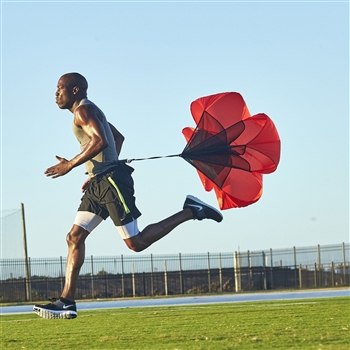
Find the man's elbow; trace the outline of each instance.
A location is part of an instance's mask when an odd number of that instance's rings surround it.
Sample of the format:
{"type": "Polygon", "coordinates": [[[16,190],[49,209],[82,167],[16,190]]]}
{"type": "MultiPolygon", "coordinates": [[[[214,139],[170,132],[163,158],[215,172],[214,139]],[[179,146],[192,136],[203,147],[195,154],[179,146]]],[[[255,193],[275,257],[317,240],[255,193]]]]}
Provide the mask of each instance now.
{"type": "Polygon", "coordinates": [[[104,139],[101,138],[95,141],[96,148],[99,152],[103,150],[109,146],[108,141],[104,139]]]}

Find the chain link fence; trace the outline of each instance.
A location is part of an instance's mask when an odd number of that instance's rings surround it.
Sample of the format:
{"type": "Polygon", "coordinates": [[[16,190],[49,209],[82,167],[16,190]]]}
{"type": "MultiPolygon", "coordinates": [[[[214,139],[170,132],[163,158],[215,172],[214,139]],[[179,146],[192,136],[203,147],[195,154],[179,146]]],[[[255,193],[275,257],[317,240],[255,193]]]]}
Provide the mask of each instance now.
{"type": "MultiPolygon", "coordinates": [[[[81,270],[76,293],[77,299],[110,298],[205,293],[218,293],[263,290],[345,286],[350,284],[350,243],[332,245],[271,250],[224,253],[157,255],[144,255],[100,257],[91,256],[86,258],[81,270]]],[[[54,258],[0,259],[0,302],[37,301],[59,296],[63,288],[66,258],[54,258]],[[30,275],[25,277],[28,270],[30,275]]]]}

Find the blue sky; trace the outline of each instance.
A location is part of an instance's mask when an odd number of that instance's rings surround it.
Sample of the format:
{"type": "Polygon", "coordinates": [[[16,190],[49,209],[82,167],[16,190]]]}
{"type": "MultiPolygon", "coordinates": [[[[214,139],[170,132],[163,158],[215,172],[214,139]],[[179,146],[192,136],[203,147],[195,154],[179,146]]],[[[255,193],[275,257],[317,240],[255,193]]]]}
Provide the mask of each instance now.
{"type": "MultiPolygon", "coordinates": [[[[65,176],[54,180],[44,176],[45,169],[56,163],[55,154],[70,159],[80,151],[71,129],[72,114],[57,108],[54,99],[57,81],[62,74],[76,70],[85,76],[89,83],[88,97],[104,111],[108,118],[126,137],[121,158],[135,158],[180,153],[186,144],[180,130],[186,126],[195,126],[189,111],[189,104],[199,97],[226,91],[235,91],[242,94],[252,115],[262,112],[270,116],[275,123],[282,141],[281,162],[276,172],[264,177],[264,193],[259,202],[246,208],[225,210],[223,223],[191,221],[179,227],[169,235],[146,250],[143,254],[222,252],[285,248],[349,242],[349,5],[348,1],[316,2],[199,2],[122,2],[46,1],[26,2],[2,1],[1,93],[1,210],[18,209],[21,202],[25,204],[29,256],[35,257],[66,256],[65,236],[71,227],[81,196],[80,188],[85,179],[84,167],[77,168],[65,176]]],[[[205,193],[194,168],[179,158],[133,162],[137,204],[143,214],[139,221],[140,229],[180,210],[187,194],[192,194],[217,207],[215,193],[205,193]]],[[[128,250],[109,220],[100,225],[87,240],[87,255],[135,254],[128,250]]],[[[8,248],[3,246],[2,255],[8,257],[8,248]]]]}

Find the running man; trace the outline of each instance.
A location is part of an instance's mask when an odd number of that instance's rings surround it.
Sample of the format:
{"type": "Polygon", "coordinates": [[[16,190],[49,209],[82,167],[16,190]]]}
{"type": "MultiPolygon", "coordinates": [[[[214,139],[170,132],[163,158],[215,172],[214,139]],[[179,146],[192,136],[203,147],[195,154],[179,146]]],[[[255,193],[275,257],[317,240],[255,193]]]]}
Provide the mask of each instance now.
{"type": "Polygon", "coordinates": [[[223,218],[220,212],[193,196],[187,196],[181,211],[157,223],[152,224],[139,231],[137,219],[141,214],[135,203],[133,179],[131,175],[133,168],[118,160],[124,140],[123,135],[111,124],[107,120],[103,112],[87,98],[88,82],[82,75],[77,73],[69,73],[62,76],[58,81],[56,95],[56,103],[60,109],[68,109],[73,115],[73,131],[80,145],[81,152],[70,160],[57,156],[58,164],[50,167],[45,171],[45,175],[54,179],[67,174],[74,168],[85,163],[89,177],[82,187],[83,196],[72,227],[66,238],[68,246],[68,251],[65,280],[65,285],[60,298],[47,305],[35,305],[33,309],[38,315],[44,318],[52,318],[69,319],[77,317],[75,294],[79,273],[85,257],[85,241],[89,234],[104,220],[110,217],[128,248],[139,253],[169,233],[180,224],[192,219],[202,220],[211,219],[220,222],[223,218]]]}

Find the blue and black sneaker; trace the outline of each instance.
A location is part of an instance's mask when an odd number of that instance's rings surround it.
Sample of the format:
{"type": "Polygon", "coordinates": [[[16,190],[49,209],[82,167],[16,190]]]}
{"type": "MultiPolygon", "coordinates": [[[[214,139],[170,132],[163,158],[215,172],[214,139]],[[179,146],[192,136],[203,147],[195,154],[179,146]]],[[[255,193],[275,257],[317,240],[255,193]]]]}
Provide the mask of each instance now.
{"type": "Polygon", "coordinates": [[[188,195],[183,206],[183,210],[187,208],[191,209],[193,213],[194,219],[200,220],[207,219],[211,219],[217,222],[222,222],[223,218],[222,214],[216,209],[207,204],[195,197],[191,195],[188,195]]]}
{"type": "Polygon", "coordinates": [[[33,310],[37,315],[43,318],[48,319],[72,319],[77,317],[76,304],[75,302],[68,301],[67,299],[61,298],[57,299],[53,298],[51,303],[43,305],[34,305],[33,310]]]}

